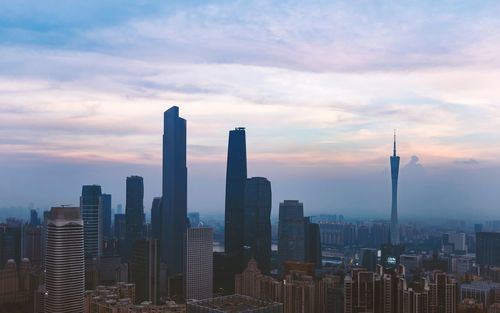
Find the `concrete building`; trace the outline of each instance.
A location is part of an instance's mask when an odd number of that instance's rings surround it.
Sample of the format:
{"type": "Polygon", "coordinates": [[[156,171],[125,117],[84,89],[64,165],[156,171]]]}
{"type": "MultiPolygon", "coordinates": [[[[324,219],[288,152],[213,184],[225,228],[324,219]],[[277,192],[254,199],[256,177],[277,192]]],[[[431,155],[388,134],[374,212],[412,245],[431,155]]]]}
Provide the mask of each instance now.
{"type": "Polygon", "coordinates": [[[185,249],[186,253],[185,260],[186,260],[184,278],[184,291],[186,299],[194,299],[199,300],[213,297],[213,232],[212,228],[191,228],[187,229],[185,242],[186,246],[185,249]]]}
{"type": "MultiPolygon", "coordinates": [[[[82,313],[84,305],[85,270],[84,261],[84,228],[80,208],[76,207],[52,207],[47,225],[46,279],[45,277],[47,295],[46,300],[45,313],[82,313]]],[[[96,251],[91,244],[94,252],[96,251]]]]}
{"type": "Polygon", "coordinates": [[[283,304],[275,302],[256,299],[248,296],[239,295],[235,295],[232,295],[208,299],[198,301],[188,302],[186,305],[187,313],[222,313],[226,312],[235,313],[243,312],[248,313],[254,312],[263,313],[283,313],[283,304]]]}

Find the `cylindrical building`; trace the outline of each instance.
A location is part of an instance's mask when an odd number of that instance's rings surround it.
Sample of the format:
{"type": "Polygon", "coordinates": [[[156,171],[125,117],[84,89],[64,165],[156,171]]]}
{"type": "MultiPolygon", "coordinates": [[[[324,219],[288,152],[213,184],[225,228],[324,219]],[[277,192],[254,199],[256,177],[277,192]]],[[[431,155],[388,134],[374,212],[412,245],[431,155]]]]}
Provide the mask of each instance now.
{"type": "Polygon", "coordinates": [[[46,289],[47,293],[45,313],[83,313],[84,305],[84,281],[85,277],[84,256],[83,223],[79,207],[55,207],[51,209],[47,225],[46,269],[46,289]]]}

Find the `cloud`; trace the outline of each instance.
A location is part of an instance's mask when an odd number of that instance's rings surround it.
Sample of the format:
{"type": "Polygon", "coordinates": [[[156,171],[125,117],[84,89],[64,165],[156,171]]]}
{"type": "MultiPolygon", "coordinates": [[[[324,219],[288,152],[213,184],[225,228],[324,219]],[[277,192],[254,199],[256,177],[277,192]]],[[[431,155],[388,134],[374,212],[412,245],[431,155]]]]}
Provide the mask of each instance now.
{"type": "Polygon", "coordinates": [[[457,164],[466,165],[477,165],[481,163],[481,162],[475,159],[471,158],[469,159],[463,160],[459,160],[453,161],[457,164]]]}

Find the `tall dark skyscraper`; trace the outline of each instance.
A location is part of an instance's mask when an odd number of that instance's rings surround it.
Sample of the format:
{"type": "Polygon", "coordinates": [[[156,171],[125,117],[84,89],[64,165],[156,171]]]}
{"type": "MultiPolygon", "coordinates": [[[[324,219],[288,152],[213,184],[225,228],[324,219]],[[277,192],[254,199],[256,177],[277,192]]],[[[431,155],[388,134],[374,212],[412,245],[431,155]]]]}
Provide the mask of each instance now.
{"type": "Polygon", "coordinates": [[[109,194],[102,194],[102,195],[99,202],[102,219],[102,230],[103,236],[104,238],[108,238],[112,237],[111,229],[111,195],[109,194]]]}
{"type": "Polygon", "coordinates": [[[153,200],[151,208],[151,236],[152,238],[160,240],[161,234],[161,197],[155,197],[153,200]]]}
{"type": "MultiPolygon", "coordinates": [[[[243,254],[244,238],[244,234],[242,230],[244,229],[244,198],[247,175],[247,166],[246,147],[245,128],[240,127],[230,131],[229,135],[227,163],[226,182],[225,209],[225,251],[228,255],[237,256],[243,254]]],[[[243,270],[244,265],[242,261],[241,268],[239,271],[243,270]]]]}
{"type": "Polygon", "coordinates": [[[35,209],[31,209],[30,212],[30,225],[32,226],[36,226],[40,225],[41,222],[39,216],[38,218],[38,213],[35,209]]]}
{"type": "Polygon", "coordinates": [[[144,189],[143,178],[139,176],[131,176],[126,178],[126,224],[126,241],[128,252],[132,248],[135,241],[141,237],[143,224],[144,212],[143,197],[144,199],[144,189]]]}
{"type": "Polygon", "coordinates": [[[322,266],[321,238],[319,224],[311,222],[311,217],[305,217],[305,231],[304,229],[305,235],[305,261],[307,262],[314,263],[316,268],[321,268],[322,266]]]}
{"type": "Polygon", "coordinates": [[[259,269],[264,273],[269,273],[271,268],[271,223],[270,219],[272,202],[271,183],[265,177],[253,177],[246,180],[244,208],[244,243],[247,255],[254,258],[257,262],[259,269]]]}
{"type": "Polygon", "coordinates": [[[281,269],[285,261],[292,261],[305,262],[305,232],[303,208],[303,204],[297,200],[286,200],[280,204],[279,211],[278,240],[278,256],[279,266],[281,269]]]}
{"type": "Polygon", "coordinates": [[[168,272],[169,276],[183,273],[184,244],[184,237],[187,227],[187,178],[186,155],[186,120],[179,116],[179,107],[173,106],[164,113],[163,156],[163,172],[162,205],[161,220],[162,220],[160,241],[161,245],[160,253],[162,262],[167,264],[168,272]]]}
{"type": "Polygon", "coordinates": [[[129,263],[130,269],[130,282],[136,283],[136,299],[138,302],[147,301],[151,301],[156,304],[158,304],[159,272],[160,267],[158,249],[158,239],[139,239],[139,240],[134,241],[129,263]]]}
{"type": "Polygon", "coordinates": [[[393,154],[390,158],[391,171],[392,189],[392,201],[391,218],[390,233],[391,245],[399,245],[400,241],[398,219],[397,196],[400,157],[396,155],[396,135],[394,132],[394,143],[393,154]]]}
{"type": "Polygon", "coordinates": [[[80,200],[80,204],[84,226],[84,244],[85,258],[89,258],[91,259],[100,256],[102,239],[102,232],[100,222],[99,201],[102,194],[100,185],[84,185],[82,188],[82,194],[80,200]]]}

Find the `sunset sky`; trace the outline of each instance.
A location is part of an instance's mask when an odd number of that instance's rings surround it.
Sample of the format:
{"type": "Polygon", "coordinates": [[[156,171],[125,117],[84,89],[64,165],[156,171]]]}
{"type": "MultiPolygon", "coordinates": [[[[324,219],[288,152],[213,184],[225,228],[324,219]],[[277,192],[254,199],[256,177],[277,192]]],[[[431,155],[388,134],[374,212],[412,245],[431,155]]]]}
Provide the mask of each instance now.
{"type": "Polygon", "coordinates": [[[161,148],[163,111],[176,104],[188,124],[189,210],[223,213],[225,167],[228,130],[240,126],[246,127],[250,176],[266,176],[273,187],[273,215],[277,213],[278,202],[287,199],[303,200],[307,214],[342,213],[351,217],[363,216],[389,218],[390,200],[389,158],[394,128],[398,133],[398,149],[402,164],[400,184],[400,217],[410,219],[424,212],[433,217],[467,217],[474,211],[474,218],[500,218],[500,4],[496,1],[233,1],[174,1],[125,2],[116,0],[55,1],[2,0],[0,6],[0,208],[29,205],[44,208],[64,203],[78,204],[81,185],[96,183],[113,196],[113,205],[125,202],[125,176],[138,175],[145,176],[145,207],[148,212],[153,198],[161,193],[161,148]]]}

